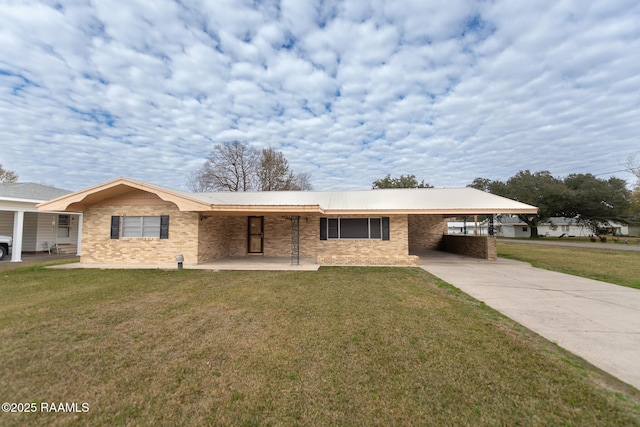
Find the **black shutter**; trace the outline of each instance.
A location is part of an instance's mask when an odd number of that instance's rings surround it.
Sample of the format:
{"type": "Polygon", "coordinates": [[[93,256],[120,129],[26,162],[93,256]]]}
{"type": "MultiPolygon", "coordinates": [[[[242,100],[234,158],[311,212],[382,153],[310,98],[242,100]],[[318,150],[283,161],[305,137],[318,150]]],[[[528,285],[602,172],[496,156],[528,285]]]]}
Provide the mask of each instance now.
{"type": "Polygon", "coordinates": [[[168,239],[169,233],[169,215],[163,215],[159,218],[161,218],[160,229],[160,239],[168,239]]]}
{"type": "Polygon", "coordinates": [[[327,218],[320,218],[320,240],[327,240],[327,218]]]}
{"type": "Polygon", "coordinates": [[[111,219],[110,238],[113,239],[119,239],[120,218],[119,216],[112,216],[111,219]]]}
{"type": "Polygon", "coordinates": [[[382,240],[390,240],[390,221],[389,217],[382,217],[382,240]]]}

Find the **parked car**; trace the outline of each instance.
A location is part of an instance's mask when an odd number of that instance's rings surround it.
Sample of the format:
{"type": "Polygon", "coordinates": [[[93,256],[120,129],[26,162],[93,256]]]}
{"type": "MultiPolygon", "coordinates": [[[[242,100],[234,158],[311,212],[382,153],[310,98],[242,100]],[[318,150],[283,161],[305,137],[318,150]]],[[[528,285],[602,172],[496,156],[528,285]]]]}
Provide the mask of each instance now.
{"type": "Polygon", "coordinates": [[[3,235],[0,235],[0,260],[4,259],[6,255],[8,255],[12,246],[12,237],[7,236],[3,235]]]}

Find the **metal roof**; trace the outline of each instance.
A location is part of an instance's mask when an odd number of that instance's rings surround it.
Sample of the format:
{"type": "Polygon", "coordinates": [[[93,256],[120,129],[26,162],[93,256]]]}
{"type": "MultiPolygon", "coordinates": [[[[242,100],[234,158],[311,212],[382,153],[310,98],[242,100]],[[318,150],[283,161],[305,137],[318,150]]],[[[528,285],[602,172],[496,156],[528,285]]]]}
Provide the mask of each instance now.
{"type": "Polygon", "coordinates": [[[385,189],[350,191],[296,191],[189,193],[183,193],[209,204],[223,206],[311,206],[317,205],[326,212],[333,211],[466,211],[488,210],[495,213],[502,212],[529,211],[536,207],[471,188],[413,188],[411,189],[385,189]]]}
{"type": "Polygon", "coordinates": [[[208,212],[222,214],[334,214],[395,214],[436,214],[451,215],[480,214],[537,213],[536,207],[471,188],[454,188],[386,189],[351,191],[297,191],[193,193],[159,186],[125,178],[118,178],[99,185],[51,200],[38,206],[41,210],[82,210],[88,205],[125,194],[133,188],[155,194],[163,200],[174,203],[182,211],[208,212]]]}
{"type": "Polygon", "coordinates": [[[70,191],[50,186],[34,183],[0,183],[0,200],[23,201],[42,202],[72,193],[70,191]]]}

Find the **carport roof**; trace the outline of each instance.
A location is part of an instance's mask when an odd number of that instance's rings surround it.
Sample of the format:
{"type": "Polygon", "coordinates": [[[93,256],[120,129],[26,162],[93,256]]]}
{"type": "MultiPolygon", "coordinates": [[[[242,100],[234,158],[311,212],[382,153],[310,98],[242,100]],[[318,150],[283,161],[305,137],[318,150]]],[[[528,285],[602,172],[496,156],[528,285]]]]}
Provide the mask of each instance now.
{"type": "Polygon", "coordinates": [[[0,200],[4,200],[37,203],[45,201],[71,193],[70,191],[50,186],[34,183],[0,183],[0,200]]]}
{"type": "Polygon", "coordinates": [[[149,184],[125,178],[119,178],[114,180],[49,201],[38,206],[42,210],[84,210],[85,206],[124,194],[134,189],[142,190],[155,194],[162,199],[176,204],[180,210],[225,214],[288,214],[309,214],[313,213],[329,215],[348,214],[392,214],[397,213],[458,215],[512,213],[537,213],[536,207],[471,188],[457,188],[393,189],[344,191],[296,191],[192,193],[149,184]]]}

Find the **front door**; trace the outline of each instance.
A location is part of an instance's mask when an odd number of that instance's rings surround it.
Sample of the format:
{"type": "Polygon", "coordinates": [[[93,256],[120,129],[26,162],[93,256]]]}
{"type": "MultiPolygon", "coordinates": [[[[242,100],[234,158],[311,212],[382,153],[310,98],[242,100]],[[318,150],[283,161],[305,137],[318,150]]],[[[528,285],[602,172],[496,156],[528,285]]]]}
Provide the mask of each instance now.
{"type": "Polygon", "coordinates": [[[252,217],[248,217],[248,254],[263,254],[263,246],[264,234],[263,229],[264,221],[264,217],[252,217]]]}

